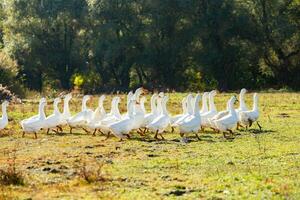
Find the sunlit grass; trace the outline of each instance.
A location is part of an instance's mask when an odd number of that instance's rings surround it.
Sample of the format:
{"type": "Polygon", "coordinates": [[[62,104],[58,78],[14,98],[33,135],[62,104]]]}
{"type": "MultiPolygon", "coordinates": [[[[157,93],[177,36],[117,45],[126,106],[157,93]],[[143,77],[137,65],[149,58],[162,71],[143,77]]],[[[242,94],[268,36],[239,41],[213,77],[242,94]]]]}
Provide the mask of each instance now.
{"type": "MultiPolygon", "coordinates": [[[[92,199],[96,198],[119,199],[155,199],[159,198],[174,199],[179,197],[187,199],[210,198],[260,199],[265,198],[285,198],[296,199],[300,198],[300,183],[299,179],[300,161],[300,93],[261,93],[259,101],[261,114],[260,121],[264,131],[259,133],[255,124],[249,131],[236,131],[237,135],[233,141],[224,139],[221,135],[210,132],[200,133],[202,141],[199,141],[191,135],[191,142],[187,144],[179,143],[179,133],[166,133],[166,141],[154,141],[152,133],[143,138],[134,132],[132,139],[120,142],[115,137],[105,141],[105,137],[88,135],[81,130],[76,130],[74,135],[68,134],[69,129],[65,127],[66,134],[60,135],[40,133],[37,140],[29,134],[22,138],[19,121],[37,112],[38,102],[29,102],[22,105],[10,105],[8,112],[11,120],[8,129],[1,132],[0,145],[0,166],[4,166],[9,156],[8,152],[17,149],[16,159],[18,170],[25,174],[25,186],[0,186],[0,199],[24,198],[41,199],[77,199],[81,198],[92,199]],[[91,183],[87,183],[77,174],[84,162],[92,166],[98,162],[104,163],[103,169],[105,180],[91,183]]],[[[181,99],[186,94],[169,93],[168,109],[173,114],[181,113],[181,99]]],[[[216,95],[216,104],[219,109],[225,109],[226,100],[233,94],[224,93],[216,95]]],[[[70,103],[73,114],[81,109],[81,99],[77,98],[70,103]]],[[[249,108],[252,107],[252,94],[246,94],[246,101],[249,108]]],[[[95,108],[98,102],[98,98],[94,97],[88,106],[95,108]]],[[[107,96],[105,107],[109,112],[111,96],[107,96]]],[[[125,99],[121,100],[120,110],[125,111],[125,99]]],[[[47,107],[47,114],[52,113],[52,106],[50,103],[47,107]]],[[[149,97],[146,107],[149,111],[149,97]]]]}

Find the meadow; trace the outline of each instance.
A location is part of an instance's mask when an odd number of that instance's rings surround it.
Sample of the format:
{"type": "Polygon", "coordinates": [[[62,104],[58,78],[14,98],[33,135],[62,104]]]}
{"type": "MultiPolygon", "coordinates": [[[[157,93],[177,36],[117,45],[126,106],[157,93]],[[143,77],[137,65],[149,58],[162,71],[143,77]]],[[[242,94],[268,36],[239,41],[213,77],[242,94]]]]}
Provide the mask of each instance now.
{"type": "MultiPolygon", "coordinates": [[[[153,139],[154,134],[150,133],[143,137],[134,132],[131,139],[122,141],[112,137],[108,139],[100,134],[94,136],[78,129],[70,135],[68,127],[64,127],[64,133],[60,134],[40,132],[35,140],[33,134],[27,134],[23,139],[19,124],[20,120],[30,116],[37,112],[38,102],[33,99],[27,99],[24,104],[11,104],[8,109],[10,121],[8,127],[0,133],[0,169],[6,169],[13,168],[24,177],[24,183],[17,185],[0,184],[0,199],[170,199],[300,199],[300,93],[266,93],[259,93],[260,123],[263,127],[261,132],[255,123],[249,130],[235,130],[235,139],[225,139],[222,134],[214,133],[209,130],[199,133],[200,141],[191,134],[189,143],[182,143],[177,131],[164,134],[167,140],[157,141],[153,139]]],[[[171,114],[181,113],[181,100],[186,93],[169,93],[168,109],[171,114]]],[[[226,102],[233,93],[219,93],[215,99],[218,110],[225,109],[226,102]]],[[[70,102],[72,112],[77,112],[81,107],[80,98],[75,98],[70,102]]],[[[246,95],[247,107],[252,108],[252,92],[246,95]]],[[[125,113],[125,95],[121,95],[122,99],[120,111],[125,113]]],[[[88,106],[95,108],[98,100],[95,95],[88,106]]],[[[110,108],[110,100],[113,95],[108,95],[105,106],[108,112],[110,108]]],[[[47,107],[47,114],[52,113],[52,106],[50,100],[47,107]]],[[[149,110],[149,97],[145,107],[149,110]]]]}

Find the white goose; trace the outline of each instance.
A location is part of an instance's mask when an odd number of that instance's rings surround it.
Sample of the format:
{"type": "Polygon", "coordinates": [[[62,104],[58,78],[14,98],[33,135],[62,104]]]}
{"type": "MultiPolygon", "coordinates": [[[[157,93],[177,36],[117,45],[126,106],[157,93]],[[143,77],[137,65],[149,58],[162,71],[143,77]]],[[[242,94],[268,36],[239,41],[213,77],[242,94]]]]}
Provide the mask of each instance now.
{"type": "Polygon", "coordinates": [[[182,121],[178,123],[179,128],[181,137],[182,137],[187,133],[195,133],[196,137],[200,140],[200,139],[197,133],[201,127],[201,116],[199,112],[199,102],[201,99],[201,98],[200,94],[197,94],[193,102],[194,103],[193,108],[193,114],[182,121]]]}
{"type": "Polygon", "coordinates": [[[170,123],[170,119],[166,106],[166,104],[169,98],[167,97],[169,96],[164,96],[162,99],[161,96],[158,100],[158,104],[159,110],[161,114],[148,125],[147,126],[148,129],[154,132],[155,132],[155,139],[158,139],[158,134],[160,135],[163,140],[164,138],[162,135],[162,133],[166,130],[170,123]]]}
{"type": "Polygon", "coordinates": [[[87,128],[94,131],[93,134],[94,136],[96,133],[97,129],[97,125],[100,121],[106,117],[106,115],[107,115],[103,105],[103,103],[106,97],[105,95],[101,95],[99,99],[98,106],[94,112],[93,113],[91,118],[92,119],[87,122],[87,128]]]}
{"type": "Polygon", "coordinates": [[[130,101],[129,99],[128,106],[127,117],[117,122],[113,123],[109,125],[109,128],[113,135],[117,137],[121,140],[126,137],[130,138],[129,133],[134,127],[135,119],[134,112],[134,108],[136,101],[132,99],[130,101]]]}
{"type": "Polygon", "coordinates": [[[258,122],[259,115],[258,100],[259,98],[257,93],[256,92],[253,96],[253,106],[252,110],[246,111],[241,111],[239,114],[239,121],[244,125],[247,127],[251,127],[252,123],[256,121],[259,127],[260,131],[262,127],[261,126],[258,122]]]}
{"type": "Polygon", "coordinates": [[[201,115],[201,125],[204,129],[206,127],[210,127],[209,119],[212,118],[218,113],[216,107],[214,103],[214,96],[216,95],[216,91],[214,90],[209,93],[209,111],[201,115]]]}
{"type": "Polygon", "coordinates": [[[235,96],[232,96],[228,102],[229,108],[229,113],[225,116],[220,119],[214,121],[215,125],[219,131],[223,133],[224,137],[226,137],[225,133],[228,131],[228,133],[229,131],[232,135],[233,133],[231,129],[235,127],[237,125],[238,119],[237,115],[234,109],[234,104],[236,100],[237,100],[235,96]]]}
{"type": "Polygon", "coordinates": [[[120,114],[118,106],[120,101],[120,97],[114,97],[111,104],[111,112],[99,122],[95,124],[95,128],[100,129],[98,130],[102,133],[107,133],[108,135],[110,131],[109,126],[109,125],[114,123],[120,121],[122,118],[121,114],[120,114]]]}
{"type": "Polygon", "coordinates": [[[26,120],[21,121],[21,125],[23,130],[23,134],[22,137],[26,136],[25,135],[25,133],[34,133],[35,135],[35,139],[37,139],[37,132],[41,130],[44,126],[44,124],[46,117],[44,110],[44,106],[45,107],[47,103],[45,98],[42,98],[39,105],[39,112],[38,116],[34,116],[26,120]]]}
{"type": "MultiPolygon", "coordinates": [[[[47,133],[49,133],[50,129],[58,128],[59,129],[62,131],[62,129],[58,127],[60,124],[62,120],[62,114],[59,110],[58,105],[61,101],[61,99],[60,98],[56,98],[54,99],[53,108],[54,106],[53,114],[49,116],[45,119],[43,128],[46,129],[47,129],[47,133]]],[[[59,131],[54,131],[57,132],[59,131]]]]}
{"type": "Polygon", "coordinates": [[[7,107],[9,104],[9,102],[5,100],[2,104],[2,117],[0,119],[0,130],[4,129],[8,124],[7,108],[7,107]]]}
{"type": "Polygon", "coordinates": [[[229,100],[227,103],[226,110],[221,111],[219,112],[213,117],[209,119],[210,127],[216,130],[217,132],[217,127],[215,125],[214,121],[215,121],[222,118],[223,117],[229,114],[230,107],[229,106],[229,100]]]}
{"type": "Polygon", "coordinates": [[[68,124],[70,127],[70,133],[72,133],[73,128],[80,127],[84,129],[87,132],[83,127],[86,126],[87,122],[88,121],[90,120],[93,113],[93,111],[92,110],[87,108],[87,101],[90,100],[91,96],[89,95],[85,95],[82,100],[82,108],[81,112],[78,113],[73,116],[67,120],[68,124]]]}
{"type": "Polygon", "coordinates": [[[45,99],[44,97],[40,99],[39,104],[39,112],[38,114],[26,119],[22,120],[20,123],[23,128],[23,124],[28,123],[26,122],[30,122],[36,119],[40,118],[40,117],[42,114],[45,119],[46,117],[45,113],[41,113],[40,110],[41,112],[40,106],[41,108],[41,104],[46,102],[46,97],[45,99]]]}

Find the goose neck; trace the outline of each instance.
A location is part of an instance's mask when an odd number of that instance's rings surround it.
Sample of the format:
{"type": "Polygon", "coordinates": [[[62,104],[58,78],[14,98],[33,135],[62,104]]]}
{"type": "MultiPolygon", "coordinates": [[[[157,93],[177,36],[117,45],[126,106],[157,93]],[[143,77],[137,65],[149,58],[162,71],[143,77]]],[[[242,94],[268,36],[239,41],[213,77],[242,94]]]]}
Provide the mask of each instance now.
{"type": "Polygon", "coordinates": [[[2,117],[5,119],[9,118],[7,116],[7,104],[6,106],[3,102],[2,107],[2,117]]]}
{"type": "Polygon", "coordinates": [[[216,109],[216,107],[214,101],[214,97],[215,96],[211,95],[209,97],[209,107],[210,111],[215,111],[216,109]]]}
{"type": "Polygon", "coordinates": [[[64,99],[64,107],[63,114],[65,115],[69,115],[70,114],[69,103],[70,99],[64,99]]]}

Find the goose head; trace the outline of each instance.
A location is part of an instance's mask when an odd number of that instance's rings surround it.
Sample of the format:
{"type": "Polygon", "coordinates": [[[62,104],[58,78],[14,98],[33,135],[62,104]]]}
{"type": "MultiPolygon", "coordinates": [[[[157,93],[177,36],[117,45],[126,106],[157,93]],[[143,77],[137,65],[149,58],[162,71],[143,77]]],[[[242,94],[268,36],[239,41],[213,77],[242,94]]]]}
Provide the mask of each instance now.
{"type": "Polygon", "coordinates": [[[209,92],[204,92],[202,98],[203,100],[207,98],[209,94],[209,92]]]}
{"type": "Polygon", "coordinates": [[[243,95],[248,91],[244,88],[242,90],[241,88],[240,94],[243,95]]]}
{"type": "Polygon", "coordinates": [[[216,90],[213,90],[208,94],[213,97],[217,94],[217,91],[216,90]]]}
{"type": "Polygon", "coordinates": [[[66,97],[64,99],[67,101],[71,100],[72,96],[72,94],[70,93],[64,96],[66,97]]]}
{"type": "Polygon", "coordinates": [[[163,98],[165,96],[164,93],[165,92],[161,92],[157,95],[161,98],[163,98]]]}
{"type": "Polygon", "coordinates": [[[43,104],[41,103],[46,102],[46,98],[42,97],[40,100],[40,104],[43,104]]]}
{"type": "Polygon", "coordinates": [[[54,104],[57,105],[61,102],[61,99],[59,98],[55,98],[54,100],[54,104]]]}

